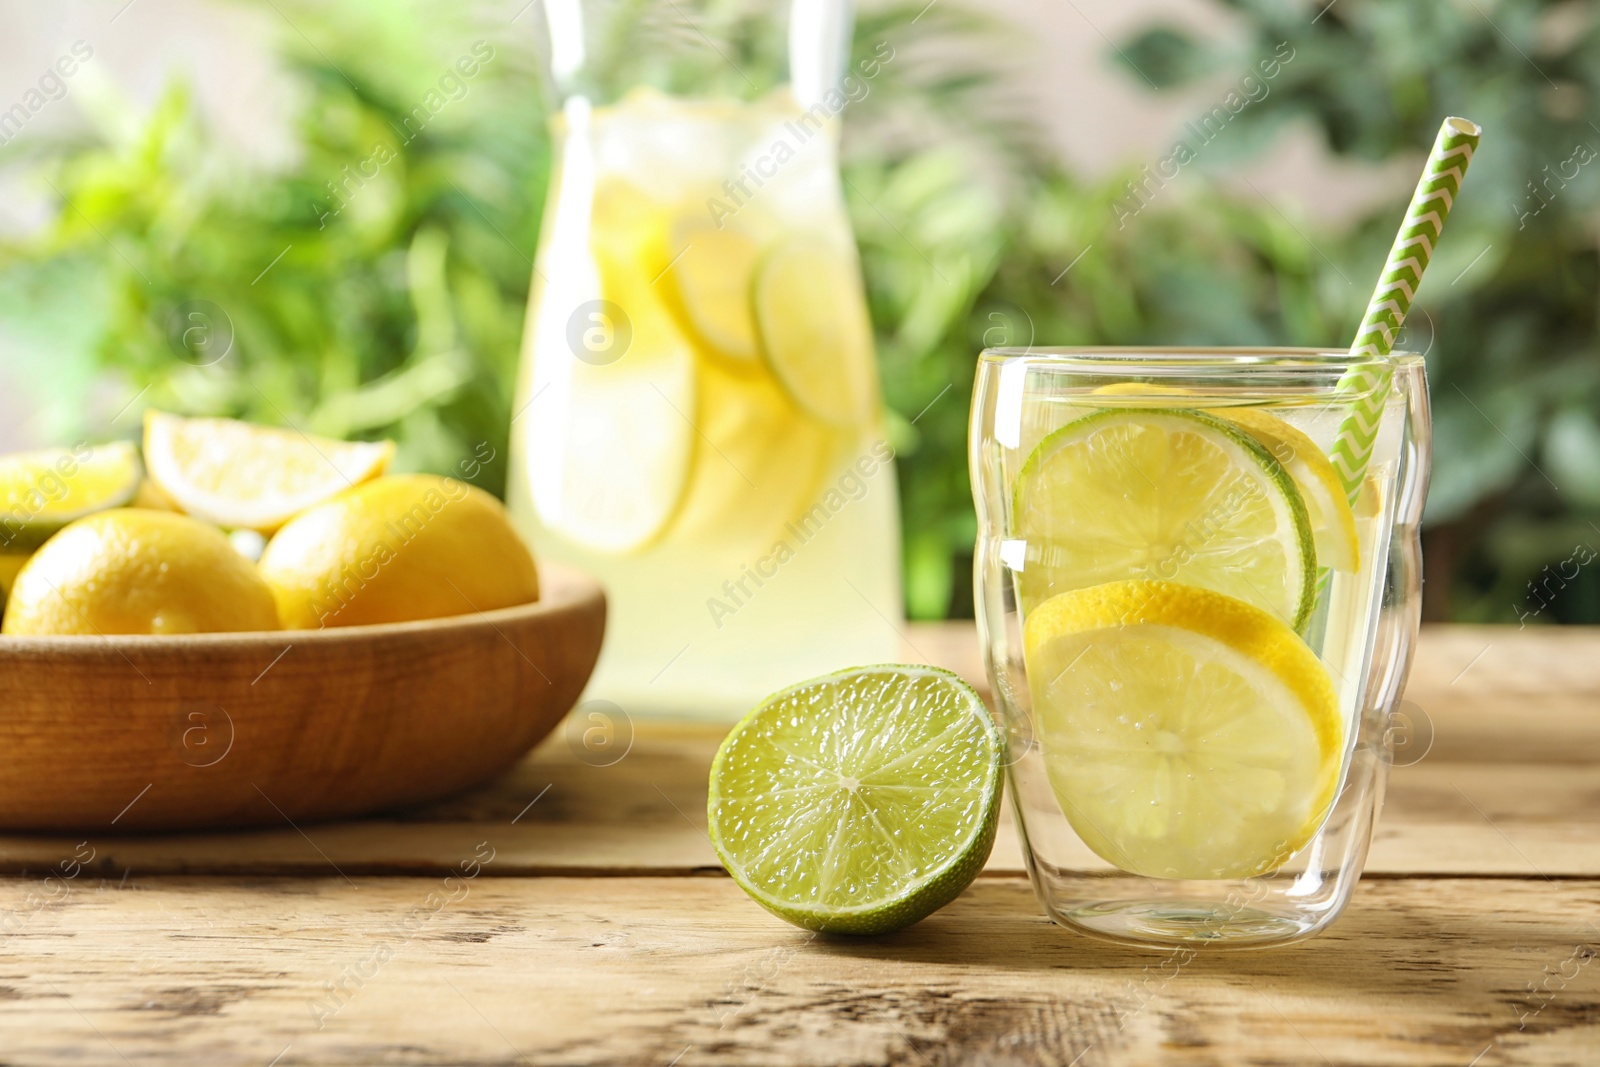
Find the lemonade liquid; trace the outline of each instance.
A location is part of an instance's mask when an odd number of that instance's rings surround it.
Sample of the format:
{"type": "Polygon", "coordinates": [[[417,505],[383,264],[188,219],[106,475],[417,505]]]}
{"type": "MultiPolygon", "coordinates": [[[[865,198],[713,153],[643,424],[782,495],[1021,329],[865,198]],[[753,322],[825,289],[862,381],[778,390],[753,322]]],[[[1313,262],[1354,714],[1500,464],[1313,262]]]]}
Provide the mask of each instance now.
{"type": "Polygon", "coordinates": [[[899,660],[899,541],[895,476],[881,417],[871,333],[853,238],[845,216],[837,167],[838,122],[822,108],[804,112],[782,87],[755,102],[685,100],[641,88],[606,108],[571,99],[554,121],[557,152],[531,291],[512,437],[509,507],[540,556],[575,564],[601,579],[610,602],[605,648],[588,696],[615,702],[628,714],[660,712],[730,719],[793,679],[854,664],[899,660]]]}

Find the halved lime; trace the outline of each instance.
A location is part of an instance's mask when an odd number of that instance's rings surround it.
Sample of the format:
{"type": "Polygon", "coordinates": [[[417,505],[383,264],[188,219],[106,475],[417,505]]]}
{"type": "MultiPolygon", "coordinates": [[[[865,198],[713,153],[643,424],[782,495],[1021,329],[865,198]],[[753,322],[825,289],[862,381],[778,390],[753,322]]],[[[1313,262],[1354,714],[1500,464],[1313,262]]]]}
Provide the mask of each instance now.
{"type": "Polygon", "coordinates": [[[1170,582],[1124,581],[1066,593],[1039,605],[1024,622],[1024,654],[1044,766],[1062,810],[1085,844],[1123,871],[1161,878],[1240,878],[1279,868],[1317,832],[1333,799],[1343,752],[1343,727],[1333,686],[1323,665],[1295,633],[1267,612],[1222,594],[1170,582]]]}
{"type": "Polygon", "coordinates": [[[1024,569],[1015,576],[1024,611],[1060,593],[1113,581],[1145,578],[1174,581],[1220,592],[1265,609],[1296,629],[1308,618],[1314,601],[1316,562],[1307,510],[1292,479],[1260,443],[1226,422],[1195,411],[1123,409],[1104,411],[1073,421],[1041,442],[1020,471],[1014,495],[1013,536],[1026,542],[1024,569]]]}
{"type": "Polygon", "coordinates": [[[96,512],[126,504],[135,495],[142,473],[135,446],[125,441],[89,448],[43,450],[0,457],[0,551],[25,555],[70,522],[96,512]]]}
{"type": "Polygon", "coordinates": [[[669,245],[671,283],[676,295],[676,306],[692,332],[710,351],[738,365],[758,366],[759,347],[750,302],[751,285],[759,255],[759,247],[751,236],[729,224],[720,229],[704,217],[703,209],[696,215],[683,216],[671,227],[669,245]]]}
{"type": "Polygon", "coordinates": [[[958,896],[980,871],[993,844],[1002,789],[1003,739],[978,695],[954,674],[928,666],[859,667],[807,681],[770,696],[735,727],[720,747],[711,770],[708,815],[711,840],[730,875],[755,901],[791,923],[822,932],[869,934],[889,932],[917,922],[958,896]]]}
{"type": "Polygon", "coordinates": [[[1354,515],[1340,479],[1329,458],[1307,434],[1283,419],[1257,408],[1215,409],[1212,414],[1236,425],[1263,445],[1294,480],[1306,505],[1319,565],[1347,572],[1359,570],[1360,550],[1354,515]]]}
{"type": "Polygon", "coordinates": [[[859,270],[853,252],[821,237],[808,235],[791,238],[775,248],[764,260],[754,283],[754,308],[764,356],[787,394],[804,411],[825,423],[856,426],[870,417],[877,394],[871,330],[864,304],[859,270]]]}

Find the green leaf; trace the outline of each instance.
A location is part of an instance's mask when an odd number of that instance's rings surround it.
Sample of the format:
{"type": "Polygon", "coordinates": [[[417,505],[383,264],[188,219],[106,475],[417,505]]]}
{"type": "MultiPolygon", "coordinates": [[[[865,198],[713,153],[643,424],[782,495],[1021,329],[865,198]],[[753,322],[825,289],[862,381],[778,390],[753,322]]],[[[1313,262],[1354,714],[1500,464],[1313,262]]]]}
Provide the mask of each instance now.
{"type": "Polygon", "coordinates": [[[1586,508],[1600,508],[1600,427],[1591,411],[1579,408],[1568,408],[1555,415],[1545,430],[1543,451],[1550,475],[1566,496],[1586,508]]]}
{"type": "Polygon", "coordinates": [[[1175,28],[1160,26],[1145,31],[1120,47],[1117,56],[1118,61],[1158,89],[1167,89],[1185,84],[1212,70],[1214,66],[1207,52],[1190,36],[1175,28]]]}

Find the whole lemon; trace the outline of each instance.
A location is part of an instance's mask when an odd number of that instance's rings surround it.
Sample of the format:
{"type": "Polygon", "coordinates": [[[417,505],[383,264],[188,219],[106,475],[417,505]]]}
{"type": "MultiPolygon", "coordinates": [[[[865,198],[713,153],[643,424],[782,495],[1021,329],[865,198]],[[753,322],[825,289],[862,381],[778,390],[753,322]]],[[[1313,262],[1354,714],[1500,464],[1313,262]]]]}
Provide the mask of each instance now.
{"type": "Polygon", "coordinates": [[[268,543],[258,566],[276,598],[281,619],[287,628],[346,626],[442,617],[511,606],[538,599],[538,580],[532,555],[511,525],[502,504],[486,492],[451,478],[416,474],[383,477],[348,490],[288,521],[268,543]]]}
{"type": "Polygon", "coordinates": [[[280,626],[271,592],[248,561],[241,557],[217,528],[184,515],[134,508],[110,509],[71,523],[50,538],[28,561],[15,578],[0,631],[9,635],[179,634],[230,631],[277,630],[280,626]]]}

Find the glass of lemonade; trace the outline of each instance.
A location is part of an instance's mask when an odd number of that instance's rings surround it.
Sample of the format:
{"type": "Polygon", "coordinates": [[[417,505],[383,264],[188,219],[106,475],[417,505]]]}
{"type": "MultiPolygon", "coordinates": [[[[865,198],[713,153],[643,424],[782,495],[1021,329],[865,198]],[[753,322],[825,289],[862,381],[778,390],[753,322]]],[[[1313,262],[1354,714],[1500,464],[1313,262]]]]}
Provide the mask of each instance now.
{"type": "Polygon", "coordinates": [[[884,436],[872,338],[856,249],[841,195],[837,150],[841,114],[869,91],[882,57],[848,63],[849,6],[832,0],[737,6],[674,0],[629,4],[549,0],[544,4],[552,79],[563,104],[551,120],[556,153],[532,287],[512,438],[509,502],[515,517],[542,555],[579,565],[603,579],[611,606],[606,647],[590,693],[632,710],[731,718],[788,681],[850,663],[898,659],[899,545],[893,454],[884,436]]]}
{"type": "Polygon", "coordinates": [[[1160,945],[1279,943],[1311,934],[1338,915],[1359,877],[1387,774],[1387,725],[1408,670],[1420,609],[1419,525],[1431,452],[1426,383],[1420,356],[1365,357],[1298,349],[999,349],[981,356],[972,415],[971,462],[979,524],[976,579],[980,636],[1010,749],[1011,794],[1035,891],[1050,915],[1064,925],[1115,940],[1160,945]],[[1356,398],[1348,386],[1366,371],[1382,393],[1370,460],[1352,494],[1330,456],[1356,398]]]}

